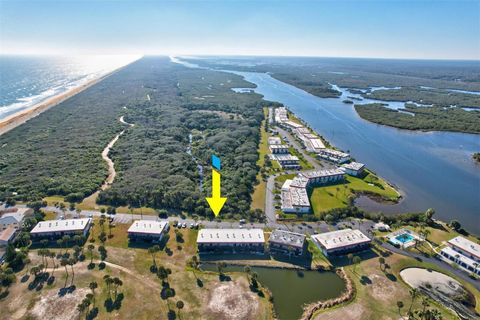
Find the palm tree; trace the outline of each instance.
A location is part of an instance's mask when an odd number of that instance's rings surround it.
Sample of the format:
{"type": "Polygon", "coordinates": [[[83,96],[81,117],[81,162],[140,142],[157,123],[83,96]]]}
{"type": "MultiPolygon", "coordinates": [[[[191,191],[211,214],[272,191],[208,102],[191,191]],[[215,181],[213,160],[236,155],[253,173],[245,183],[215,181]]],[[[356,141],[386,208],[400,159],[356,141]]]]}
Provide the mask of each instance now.
{"type": "Polygon", "coordinates": [[[350,252],[347,256],[348,260],[349,260],[349,264],[352,264],[353,256],[352,252],[351,254],[350,252]]]}
{"type": "Polygon", "coordinates": [[[250,278],[251,270],[250,265],[249,267],[248,265],[244,267],[244,270],[247,275],[247,277],[250,283],[250,278]]]}
{"type": "Polygon", "coordinates": [[[416,299],[418,292],[416,288],[411,288],[409,292],[411,297],[411,302],[408,313],[409,315],[411,314],[411,310],[413,306],[414,300],[416,299]]]}
{"type": "Polygon", "coordinates": [[[49,241],[47,239],[43,239],[40,241],[40,245],[41,244],[43,248],[47,248],[45,247],[47,246],[49,241]]]}
{"type": "Polygon", "coordinates": [[[80,316],[86,311],[87,307],[84,300],[79,304],[78,303],[77,307],[78,312],[79,310],[80,316]]]}
{"type": "Polygon", "coordinates": [[[71,239],[72,238],[68,235],[64,235],[62,238],[63,242],[65,246],[66,252],[68,252],[68,245],[71,239]]]}
{"type": "Polygon", "coordinates": [[[72,273],[72,282],[73,284],[74,274],[74,270],[73,265],[77,262],[75,258],[70,258],[69,260],[68,258],[68,263],[71,267],[72,273]]]}
{"type": "Polygon", "coordinates": [[[148,247],[148,252],[151,254],[153,262],[153,264],[156,268],[156,261],[155,257],[158,251],[159,253],[160,249],[159,245],[155,245],[153,246],[149,248],[148,247]]]}
{"type": "Polygon", "coordinates": [[[113,278],[114,290],[115,301],[117,298],[117,293],[118,287],[123,285],[123,283],[118,277],[114,277],[116,278],[113,278]]]}
{"type": "Polygon", "coordinates": [[[97,282],[93,281],[91,283],[90,281],[89,288],[91,289],[93,297],[93,306],[95,306],[95,290],[98,286],[97,282]]]}
{"type": "Polygon", "coordinates": [[[191,267],[195,277],[196,278],[198,279],[196,275],[195,271],[199,269],[200,263],[199,265],[198,257],[193,255],[189,262],[189,266],[191,267]]]}
{"type": "Polygon", "coordinates": [[[385,264],[385,258],[381,257],[379,258],[380,268],[383,272],[382,266],[385,264]]]}
{"type": "Polygon", "coordinates": [[[65,258],[62,258],[60,262],[61,266],[64,266],[65,268],[66,276],[68,279],[68,274],[67,265],[69,264],[69,260],[65,258]]]}
{"type": "Polygon", "coordinates": [[[110,301],[111,299],[111,285],[113,281],[111,277],[109,276],[111,275],[105,275],[103,278],[107,286],[108,294],[110,301]]]}
{"type": "Polygon", "coordinates": [[[224,262],[219,262],[217,264],[217,268],[219,273],[222,277],[223,274],[223,271],[226,266],[226,263],[224,262]]]}
{"type": "Polygon", "coordinates": [[[184,306],[184,302],[180,300],[176,302],[176,306],[178,310],[178,313],[180,319],[180,311],[184,306]]]}
{"type": "Polygon", "coordinates": [[[425,311],[426,309],[429,305],[428,300],[427,298],[423,298],[422,301],[422,317],[425,317],[425,311]]]}
{"type": "Polygon", "coordinates": [[[93,246],[95,245],[90,244],[87,248],[90,254],[91,260],[90,264],[94,263],[93,262],[93,251],[95,247],[93,246]]]}
{"type": "Polygon", "coordinates": [[[30,270],[30,274],[34,275],[35,277],[36,278],[40,272],[40,267],[38,266],[33,266],[30,270]]]}
{"type": "Polygon", "coordinates": [[[353,272],[356,273],[356,266],[361,262],[361,258],[358,256],[354,256],[353,259],[354,267],[353,272]]]}
{"type": "Polygon", "coordinates": [[[401,313],[401,309],[404,307],[404,303],[401,301],[397,301],[398,312],[399,312],[400,317],[402,317],[401,313]]]}

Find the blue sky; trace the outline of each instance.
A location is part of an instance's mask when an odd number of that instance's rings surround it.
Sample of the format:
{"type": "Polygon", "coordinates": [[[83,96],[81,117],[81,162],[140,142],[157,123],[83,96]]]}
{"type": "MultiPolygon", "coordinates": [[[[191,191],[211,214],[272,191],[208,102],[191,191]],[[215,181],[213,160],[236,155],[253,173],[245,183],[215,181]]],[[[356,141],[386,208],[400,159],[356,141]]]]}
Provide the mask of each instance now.
{"type": "Polygon", "coordinates": [[[287,55],[443,59],[480,59],[480,1],[304,1],[236,1],[232,0],[214,1],[125,1],[102,0],[79,1],[66,0],[62,1],[0,1],[0,52],[6,54],[16,53],[103,54],[218,54],[241,55],[287,55]]]}

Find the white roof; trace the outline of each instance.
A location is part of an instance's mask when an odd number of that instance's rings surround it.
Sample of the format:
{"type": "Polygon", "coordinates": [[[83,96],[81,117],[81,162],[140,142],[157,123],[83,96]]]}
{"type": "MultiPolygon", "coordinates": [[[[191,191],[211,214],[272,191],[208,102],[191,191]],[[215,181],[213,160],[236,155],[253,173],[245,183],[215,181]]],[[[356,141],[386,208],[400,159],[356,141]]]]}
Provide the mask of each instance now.
{"type": "Polygon", "coordinates": [[[350,162],[352,163],[344,164],[341,166],[344,167],[344,168],[356,171],[358,171],[364,168],[366,166],[362,163],[356,162],[350,162]]]}
{"type": "Polygon", "coordinates": [[[91,218],[83,218],[81,219],[77,219],[55,220],[41,221],[31,230],[31,234],[43,233],[54,232],[77,231],[83,231],[86,227],[91,221],[91,218]]]}
{"type": "Polygon", "coordinates": [[[286,188],[282,187],[281,197],[282,205],[282,209],[294,208],[301,207],[310,207],[310,204],[306,188],[292,187],[286,188]]]}
{"type": "Polygon", "coordinates": [[[321,244],[327,250],[340,248],[348,246],[370,242],[371,240],[366,236],[359,230],[343,229],[344,230],[339,230],[320,234],[316,234],[311,236],[313,240],[321,244]]]}
{"type": "Polygon", "coordinates": [[[346,153],[332,149],[324,149],[320,151],[320,154],[324,154],[332,156],[342,158],[349,157],[351,156],[347,153],[346,153]]]}
{"type": "Polygon", "coordinates": [[[288,149],[289,147],[288,145],[282,144],[272,144],[274,145],[270,145],[269,148],[272,149],[288,149]]]}
{"type": "Polygon", "coordinates": [[[303,127],[302,125],[292,121],[288,120],[283,122],[284,124],[289,126],[293,128],[298,128],[303,127]]]}
{"type": "Polygon", "coordinates": [[[448,241],[448,243],[459,248],[460,249],[471,254],[472,255],[478,257],[476,258],[480,258],[480,245],[472,241],[461,236],[458,236],[448,241]]]}
{"type": "Polygon", "coordinates": [[[288,154],[275,154],[274,156],[274,160],[281,161],[299,161],[299,158],[296,156],[295,156],[288,154]]]}
{"type": "Polygon", "coordinates": [[[310,139],[309,141],[313,147],[313,148],[318,149],[324,149],[325,147],[325,146],[321,139],[317,138],[313,139],[310,139]]]}
{"type": "Polygon", "coordinates": [[[310,130],[309,129],[304,127],[301,127],[294,130],[299,134],[301,134],[301,135],[310,133],[310,130]]]}
{"type": "Polygon", "coordinates": [[[273,231],[272,232],[270,236],[269,241],[270,242],[284,244],[296,247],[303,247],[305,239],[305,235],[298,233],[291,232],[283,230],[278,229],[273,231]]]}
{"type": "Polygon", "coordinates": [[[262,229],[201,229],[198,233],[197,239],[197,243],[264,243],[265,241],[264,234],[262,229]]]}
{"type": "Polygon", "coordinates": [[[281,142],[281,138],[277,137],[269,137],[268,140],[268,144],[271,145],[275,145],[283,143],[281,142]]]}
{"type": "MultiPolygon", "coordinates": [[[[457,258],[457,260],[464,263],[468,266],[475,268],[476,261],[456,251],[450,247],[447,246],[441,250],[443,252],[450,256],[457,258]]],[[[478,265],[477,268],[478,270],[478,265]]]]}
{"type": "Polygon", "coordinates": [[[156,234],[160,235],[163,231],[164,232],[168,224],[168,222],[164,220],[160,221],[148,220],[137,220],[132,223],[128,230],[128,233],[135,233],[152,234],[156,234]]]}
{"type": "Polygon", "coordinates": [[[335,176],[340,175],[344,175],[344,173],[341,169],[337,168],[333,169],[329,169],[313,171],[301,172],[300,175],[308,179],[312,179],[324,177],[335,176]]]}

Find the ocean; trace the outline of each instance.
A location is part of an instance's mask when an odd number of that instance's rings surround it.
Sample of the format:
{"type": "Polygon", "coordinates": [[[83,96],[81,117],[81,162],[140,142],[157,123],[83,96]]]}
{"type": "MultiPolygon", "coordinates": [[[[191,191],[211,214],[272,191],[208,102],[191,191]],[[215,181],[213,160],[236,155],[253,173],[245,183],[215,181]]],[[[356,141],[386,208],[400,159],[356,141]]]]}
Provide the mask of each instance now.
{"type": "Polygon", "coordinates": [[[47,99],[102,76],[116,69],[126,65],[139,58],[139,56],[125,55],[86,55],[73,57],[59,56],[0,56],[0,120],[21,111],[26,110],[47,99]]]}

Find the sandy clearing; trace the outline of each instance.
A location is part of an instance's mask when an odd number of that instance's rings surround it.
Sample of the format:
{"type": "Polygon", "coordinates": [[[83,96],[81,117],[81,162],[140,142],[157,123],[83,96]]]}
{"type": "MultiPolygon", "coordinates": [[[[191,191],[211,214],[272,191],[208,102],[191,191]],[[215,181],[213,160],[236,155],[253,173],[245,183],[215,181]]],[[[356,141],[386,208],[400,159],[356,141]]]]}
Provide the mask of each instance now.
{"type": "Polygon", "coordinates": [[[462,292],[463,289],[460,283],[454,279],[448,276],[438,272],[434,271],[430,271],[426,269],[420,268],[408,268],[401,271],[400,275],[405,282],[412,287],[417,288],[428,283],[433,287],[442,292],[448,295],[454,295],[458,292],[462,292]]]}
{"type": "Polygon", "coordinates": [[[361,304],[357,303],[353,303],[346,306],[319,314],[313,319],[318,320],[337,320],[341,319],[358,320],[363,320],[368,318],[366,314],[365,309],[361,304]]]}
{"type": "Polygon", "coordinates": [[[54,290],[42,294],[41,298],[37,301],[31,311],[31,314],[38,319],[61,320],[68,320],[77,318],[79,313],[76,307],[82,300],[89,291],[88,289],[77,289],[72,293],[61,296],[58,295],[58,291],[54,290]]]}
{"type": "Polygon", "coordinates": [[[217,319],[240,320],[255,319],[260,307],[259,305],[258,298],[254,293],[250,291],[245,281],[235,280],[234,281],[222,282],[216,288],[212,289],[208,305],[208,310],[215,315],[216,320],[217,319]]]}

